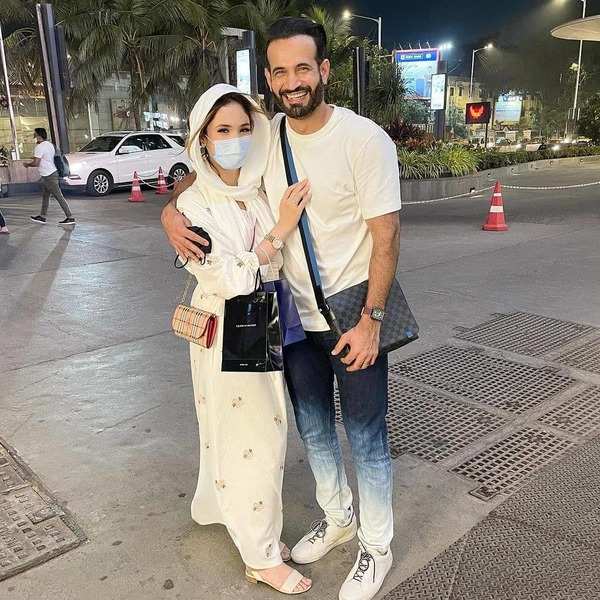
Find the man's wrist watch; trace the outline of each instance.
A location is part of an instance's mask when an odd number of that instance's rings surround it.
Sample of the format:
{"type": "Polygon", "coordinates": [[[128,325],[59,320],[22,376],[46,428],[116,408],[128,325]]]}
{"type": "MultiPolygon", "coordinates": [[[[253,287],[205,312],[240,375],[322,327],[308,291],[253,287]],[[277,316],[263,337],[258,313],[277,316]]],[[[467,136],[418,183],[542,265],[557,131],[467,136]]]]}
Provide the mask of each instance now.
{"type": "Polygon", "coordinates": [[[282,239],[275,235],[272,232],[265,235],[264,239],[269,242],[273,245],[274,249],[278,251],[282,249],[285,245],[282,239]]]}
{"type": "Polygon", "coordinates": [[[365,305],[363,309],[363,314],[369,316],[373,320],[380,322],[383,322],[385,315],[385,310],[379,307],[372,307],[365,305]]]}

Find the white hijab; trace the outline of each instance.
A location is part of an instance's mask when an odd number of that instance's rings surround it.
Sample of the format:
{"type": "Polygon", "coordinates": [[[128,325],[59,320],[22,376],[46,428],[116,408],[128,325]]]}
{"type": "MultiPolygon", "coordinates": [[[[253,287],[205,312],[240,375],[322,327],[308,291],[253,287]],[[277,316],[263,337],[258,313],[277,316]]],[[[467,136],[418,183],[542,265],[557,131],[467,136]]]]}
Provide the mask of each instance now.
{"type": "MultiPolygon", "coordinates": [[[[241,93],[237,88],[227,84],[217,84],[208,89],[199,99],[191,112],[189,119],[190,135],[196,137],[189,152],[191,161],[197,177],[193,185],[181,194],[180,198],[183,202],[192,200],[208,210],[216,221],[222,225],[234,223],[243,228],[243,222],[240,218],[240,209],[234,202],[244,202],[250,214],[256,217],[264,234],[271,228],[274,222],[268,206],[259,196],[259,190],[267,164],[271,140],[269,119],[261,112],[252,113],[253,127],[251,145],[246,162],[241,169],[237,186],[229,186],[222,181],[202,155],[200,142],[197,138],[197,134],[215,103],[221,97],[232,92],[241,93]]],[[[252,98],[247,97],[253,104],[258,107],[252,98]]]]}

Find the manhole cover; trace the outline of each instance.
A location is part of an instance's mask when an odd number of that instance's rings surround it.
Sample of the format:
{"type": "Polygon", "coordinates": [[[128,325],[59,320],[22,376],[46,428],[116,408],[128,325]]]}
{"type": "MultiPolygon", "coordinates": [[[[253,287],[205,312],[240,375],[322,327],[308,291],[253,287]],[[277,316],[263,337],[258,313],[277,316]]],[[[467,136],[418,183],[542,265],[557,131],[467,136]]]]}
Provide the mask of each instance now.
{"type": "Polygon", "coordinates": [[[587,435],[597,431],[600,427],[600,387],[596,386],[591,386],[578,394],[571,399],[538,418],[538,421],[569,432],[574,434],[583,435],[587,435]]]}
{"type": "Polygon", "coordinates": [[[454,394],[517,414],[522,413],[556,395],[575,383],[573,379],[539,368],[521,364],[501,358],[487,356],[476,349],[463,348],[444,346],[407,359],[390,367],[390,373],[394,376],[401,376],[415,380],[454,394]]]}
{"type": "Polygon", "coordinates": [[[13,452],[9,452],[5,445],[0,445],[0,581],[33,567],[76,547],[85,540],[85,536],[65,511],[39,483],[29,469],[18,458],[13,452]]]}
{"type": "Polygon", "coordinates": [[[499,492],[508,493],[518,488],[534,473],[563,454],[572,447],[574,443],[560,438],[550,433],[529,428],[525,428],[500,441],[454,468],[450,471],[482,484],[482,487],[474,491],[474,495],[486,500],[499,492]]]}
{"type": "MultiPolygon", "coordinates": [[[[393,458],[408,453],[435,463],[448,457],[503,425],[506,421],[501,417],[489,414],[484,411],[403,382],[391,379],[389,383],[389,406],[387,418],[390,450],[393,458]]],[[[336,389],[336,419],[342,421],[339,405],[339,397],[336,389]]]]}
{"type": "Polygon", "coordinates": [[[595,373],[600,374],[600,339],[594,339],[577,348],[560,355],[556,362],[573,367],[595,373]]]}
{"type": "Polygon", "coordinates": [[[538,356],[559,348],[582,336],[595,331],[593,327],[575,323],[522,312],[517,312],[509,315],[503,315],[456,335],[456,338],[487,346],[525,355],[538,356]]]}

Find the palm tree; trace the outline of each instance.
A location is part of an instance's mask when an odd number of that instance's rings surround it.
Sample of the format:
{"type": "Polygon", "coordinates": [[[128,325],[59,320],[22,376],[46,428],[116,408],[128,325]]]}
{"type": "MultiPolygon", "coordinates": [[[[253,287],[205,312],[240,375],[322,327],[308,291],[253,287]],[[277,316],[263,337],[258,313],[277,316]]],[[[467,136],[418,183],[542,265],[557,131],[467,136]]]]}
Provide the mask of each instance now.
{"type": "Polygon", "coordinates": [[[3,0],[2,15],[3,29],[8,26],[10,33],[5,40],[8,63],[10,67],[10,80],[19,87],[22,92],[32,95],[39,93],[42,80],[41,50],[38,36],[35,2],[31,0],[3,0]]]}
{"type": "Polygon", "coordinates": [[[306,2],[303,0],[244,0],[241,4],[236,6],[233,13],[237,19],[239,26],[248,29],[253,30],[256,34],[257,54],[263,53],[265,49],[268,29],[277,19],[287,16],[296,16],[300,14],[301,8],[306,2]]]}
{"type": "Polygon", "coordinates": [[[60,21],[63,25],[71,45],[72,62],[75,85],[71,99],[71,105],[93,102],[105,81],[116,72],[125,71],[130,75],[130,107],[136,128],[140,129],[140,110],[154,91],[156,82],[153,71],[159,61],[149,47],[149,37],[157,31],[164,15],[169,9],[165,0],[156,0],[149,2],[142,0],[80,0],[76,3],[65,3],[60,12],[60,21]]]}
{"type": "Polygon", "coordinates": [[[224,26],[231,17],[232,9],[227,0],[170,0],[168,9],[164,14],[161,29],[146,38],[147,46],[151,53],[158,58],[158,63],[153,70],[156,89],[165,96],[171,99],[182,113],[188,114],[194,102],[209,86],[224,79],[223,62],[226,57],[226,48],[222,31],[224,26]]]}

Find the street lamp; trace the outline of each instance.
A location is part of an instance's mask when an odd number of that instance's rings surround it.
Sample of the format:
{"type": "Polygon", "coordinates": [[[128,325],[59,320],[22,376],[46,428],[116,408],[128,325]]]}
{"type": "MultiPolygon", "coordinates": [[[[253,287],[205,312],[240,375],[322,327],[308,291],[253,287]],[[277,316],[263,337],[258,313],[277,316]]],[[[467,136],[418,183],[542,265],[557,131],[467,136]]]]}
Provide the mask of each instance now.
{"type": "MultiPolygon", "coordinates": [[[[578,62],[575,90],[573,108],[573,120],[576,121],[576,114],[578,98],[578,94],[580,82],[580,78],[582,58],[582,54],[583,40],[580,40],[578,62]]],[[[583,9],[582,18],[585,18],[586,14],[587,0],[581,0],[583,4],[583,9]]]]}
{"type": "Polygon", "coordinates": [[[360,18],[376,22],[378,25],[378,46],[381,50],[382,46],[382,17],[374,18],[375,17],[364,16],[352,13],[351,11],[346,9],[343,13],[343,17],[346,21],[352,18],[360,18]]]}
{"type": "Polygon", "coordinates": [[[472,100],[473,84],[474,67],[475,57],[476,53],[484,50],[488,50],[494,47],[492,43],[488,43],[487,45],[483,47],[478,49],[474,49],[472,52],[472,59],[471,72],[469,92],[469,99],[472,100]]]}

